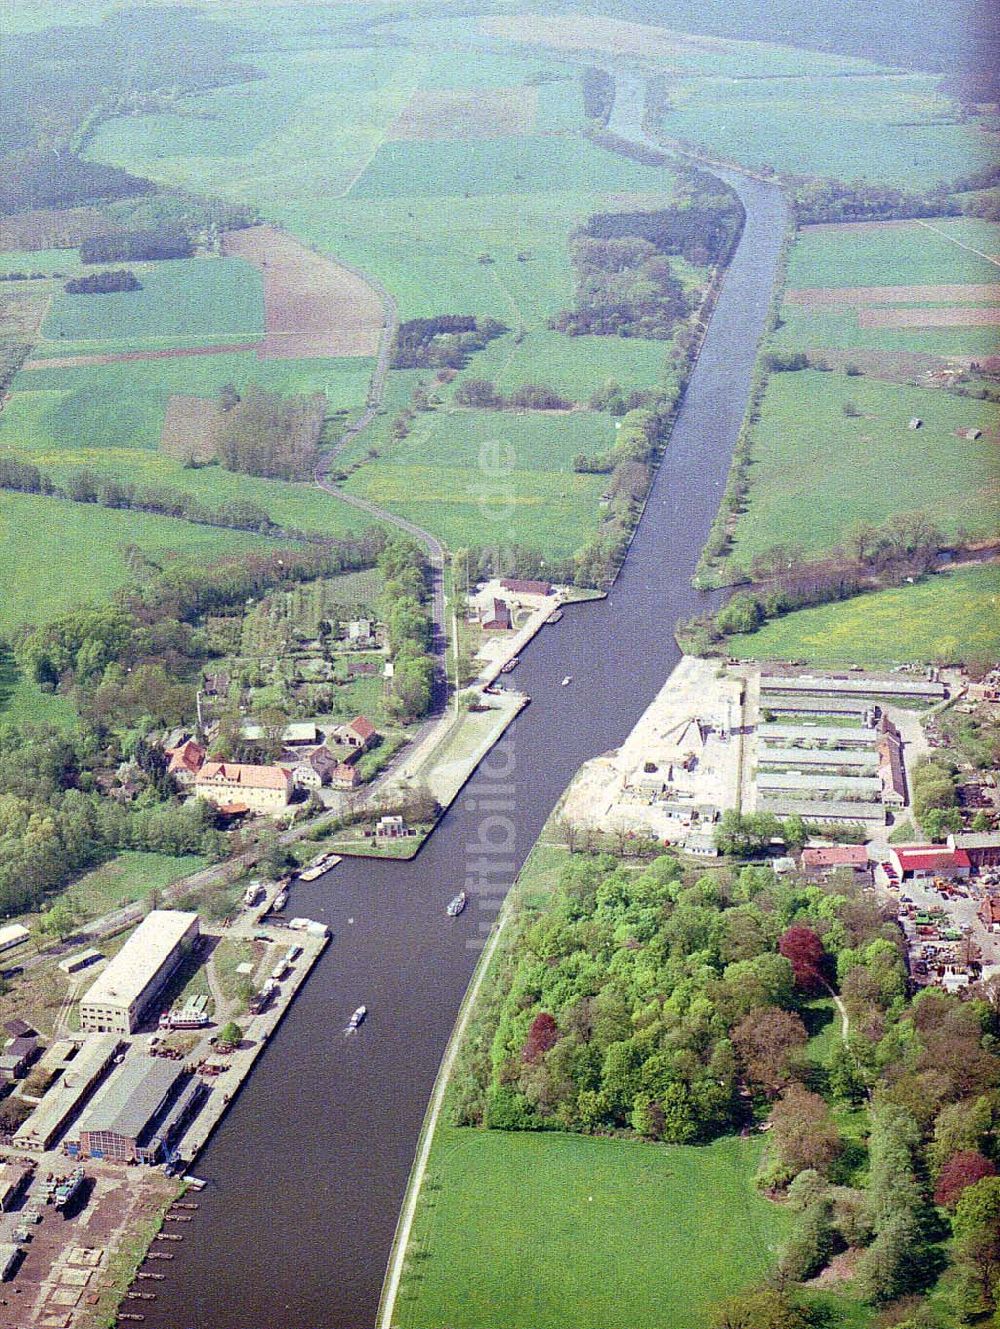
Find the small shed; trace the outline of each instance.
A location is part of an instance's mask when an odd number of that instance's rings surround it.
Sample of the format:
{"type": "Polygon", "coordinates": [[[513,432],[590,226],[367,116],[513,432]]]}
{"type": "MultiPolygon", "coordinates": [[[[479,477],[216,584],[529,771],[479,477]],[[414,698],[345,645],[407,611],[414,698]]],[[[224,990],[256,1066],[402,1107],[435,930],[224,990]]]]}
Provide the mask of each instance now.
{"type": "Polygon", "coordinates": [[[911,430],[917,430],[921,428],[923,424],[923,420],[919,417],[913,417],[909,420],[908,427],[911,430]]]}
{"type": "Polygon", "coordinates": [[[978,441],[982,436],[982,430],[975,427],[971,427],[961,431],[961,437],[969,441],[978,441]]]}

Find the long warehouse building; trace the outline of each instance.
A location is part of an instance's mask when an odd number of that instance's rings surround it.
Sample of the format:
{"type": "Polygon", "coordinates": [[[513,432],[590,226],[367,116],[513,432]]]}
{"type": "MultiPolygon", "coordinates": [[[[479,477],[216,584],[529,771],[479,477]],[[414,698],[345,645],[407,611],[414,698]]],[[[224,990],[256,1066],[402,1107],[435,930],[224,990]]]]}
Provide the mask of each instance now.
{"type": "Polygon", "coordinates": [[[146,917],[122,949],[93,984],[81,1002],[80,1011],[81,1029],[90,1032],[130,1034],[135,1030],[171,974],[196,941],[199,931],[198,915],[193,912],[153,910],[146,917]]]}

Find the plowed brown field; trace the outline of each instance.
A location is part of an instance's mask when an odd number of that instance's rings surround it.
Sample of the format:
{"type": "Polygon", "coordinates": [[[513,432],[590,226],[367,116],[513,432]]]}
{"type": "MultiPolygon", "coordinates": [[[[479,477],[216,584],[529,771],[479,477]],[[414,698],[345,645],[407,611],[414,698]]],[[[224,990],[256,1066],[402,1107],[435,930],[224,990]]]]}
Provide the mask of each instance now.
{"type": "Polygon", "coordinates": [[[309,249],[284,232],[271,226],[259,226],[226,234],[224,242],[225,254],[241,257],[260,268],[264,279],[266,336],[257,353],[263,358],[355,357],[376,355],[384,319],[382,300],[365,279],[328,258],[309,249]]]}

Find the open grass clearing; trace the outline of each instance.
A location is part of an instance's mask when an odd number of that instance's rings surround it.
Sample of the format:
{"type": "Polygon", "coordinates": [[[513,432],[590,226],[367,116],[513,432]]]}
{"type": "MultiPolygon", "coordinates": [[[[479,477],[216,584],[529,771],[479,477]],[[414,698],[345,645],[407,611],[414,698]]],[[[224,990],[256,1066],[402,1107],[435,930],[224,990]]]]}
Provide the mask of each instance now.
{"type": "Polygon", "coordinates": [[[70,729],[75,725],[77,717],[71,701],[61,694],[45,692],[19,672],[9,651],[3,648],[0,652],[0,722],[17,724],[49,724],[61,729],[70,729]]]}
{"type": "Polygon", "coordinates": [[[855,663],[876,667],[908,662],[930,662],[964,660],[992,661],[1000,656],[1000,568],[993,564],[941,573],[919,583],[888,589],[844,602],[801,610],[765,625],[755,633],[726,638],[726,652],[741,659],[799,659],[825,666],[855,663]]]}
{"type": "Polygon", "coordinates": [[[705,1148],[655,1145],[558,1134],[488,1132],[440,1126],[435,1136],[395,1318],[402,1329],[448,1324],[457,1329],[503,1329],[514,1324],[540,1329],[631,1329],[638,1325],[704,1326],[712,1303],[761,1277],[773,1263],[777,1247],[791,1229],[793,1216],[757,1194],[751,1180],[759,1158],[759,1142],[725,1138],[705,1148]]]}
{"type": "Polygon", "coordinates": [[[419,415],[409,436],[349,477],[345,487],[433,531],[453,548],[472,543],[521,542],[556,558],[571,555],[597,527],[601,513],[598,500],[607,484],[607,476],[577,474],[571,469],[574,455],[602,451],[613,445],[613,421],[595,412],[529,413],[441,410],[419,415]]]}
{"type": "Polygon", "coordinates": [[[848,350],[853,348],[905,352],[943,357],[979,358],[996,353],[997,333],[992,327],[860,327],[856,310],[809,310],[787,303],[782,310],[782,324],[775,336],[775,345],[796,350],[808,348],[848,350]]]}
{"type": "Polygon", "coordinates": [[[950,535],[962,527],[973,534],[993,534],[1000,511],[995,442],[986,437],[976,441],[956,437],[956,431],[977,427],[987,433],[997,427],[1000,410],[994,405],[937,391],[815,371],[772,374],[751,445],[750,488],[747,509],[737,523],[732,559],[745,566],[757,554],[776,544],[798,546],[811,555],[833,548],[861,522],[881,523],[895,513],[923,510],[950,535]],[[916,416],[923,420],[922,429],[910,430],[907,423],[916,416]],[[844,403],[853,403],[857,418],[844,415],[844,403]]]}
{"type": "Polygon", "coordinates": [[[128,580],[125,547],[135,545],[153,558],[194,557],[202,561],[218,556],[274,546],[249,534],[190,524],[181,520],[5,491],[0,493],[0,581],[6,589],[0,604],[0,630],[10,630],[23,622],[40,623],[63,611],[108,597],[128,580]]]}
{"type": "Polygon", "coordinates": [[[809,308],[823,308],[833,306],[864,309],[872,305],[949,304],[991,304],[1000,299],[1000,284],[969,283],[908,286],[853,286],[794,288],[786,290],[784,298],[786,302],[809,308]]]}

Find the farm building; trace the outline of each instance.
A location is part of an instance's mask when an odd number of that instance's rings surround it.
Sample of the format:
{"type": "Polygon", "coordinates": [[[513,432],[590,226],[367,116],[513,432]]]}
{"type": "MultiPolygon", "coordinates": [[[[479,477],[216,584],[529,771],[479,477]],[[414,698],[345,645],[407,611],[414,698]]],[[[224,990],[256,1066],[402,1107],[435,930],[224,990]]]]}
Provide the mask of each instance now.
{"type": "Polygon", "coordinates": [[[91,1032],[128,1034],[132,1033],[168,978],[199,936],[199,916],[192,912],[152,910],[84,996],[80,1008],[80,1028],[91,1032]]]}
{"type": "Polygon", "coordinates": [[[360,772],[352,762],[345,761],[337,764],[331,775],[330,782],[333,788],[350,790],[357,787],[361,781],[360,772]]]}
{"type": "Polygon", "coordinates": [[[64,1147],[69,1156],[101,1158],[117,1162],[156,1163],[160,1152],[160,1140],[156,1133],[157,1126],[175,1097],[185,1072],[175,1061],[130,1055],[113,1073],[95,1096],[66,1140],[64,1147]]]}
{"type": "Polygon", "coordinates": [[[12,1081],[22,1079],[39,1053],[39,1043],[36,1035],[24,1035],[11,1040],[0,1054],[0,1081],[12,1081]]]}
{"type": "Polygon", "coordinates": [[[103,953],[95,948],[89,948],[59,962],[57,967],[69,976],[104,958],[103,953]]]}
{"type": "Polygon", "coordinates": [[[908,428],[911,430],[919,430],[923,424],[923,420],[918,417],[912,417],[908,423],[908,428]]]}
{"type": "Polygon", "coordinates": [[[365,752],[375,741],[378,737],[378,732],[374,724],[365,715],[359,715],[347,724],[339,727],[334,732],[334,739],[359,752],[365,752]]]}
{"type": "Polygon", "coordinates": [[[204,747],[190,738],[180,746],[168,750],[169,761],[167,770],[182,786],[189,786],[193,783],[206,758],[206,751],[204,747]]]}
{"type": "Polygon", "coordinates": [[[970,873],[970,859],[963,850],[952,850],[940,845],[924,844],[889,848],[889,858],[896,870],[901,881],[911,880],[920,881],[939,877],[951,879],[966,879],[970,873]]]}
{"type": "Polygon", "coordinates": [[[198,773],[194,786],[195,794],[212,803],[223,811],[249,811],[261,814],[280,812],[289,804],[291,791],[291,775],[279,766],[257,765],[223,762],[207,762],[198,773]]]}
{"type": "Polygon", "coordinates": [[[837,845],[808,847],[802,850],[802,868],[808,871],[823,871],[838,868],[849,867],[856,871],[863,871],[868,869],[868,851],[864,845],[837,845]]]}
{"type": "Polygon", "coordinates": [[[334,755],[324,747],[319,747],[302,760],[290,768],[293,784],[298,788],[318,789],[330,783],[339,763],[334,755]]]}
{"type": "Polygon", "coordinates": [[[21,1196],[33,1174],[33,1167],[29,1165],[20,1165],[12,1163],[0,1163],[0,1213],[7,1213],[21,1196]]]}
{"type": "Polygon", "coordinates": [[[879,761],[879,774],[882,784],[882,801],[886,806],[905,807],[907,800],[907,789],[901,741],[894,733],[884,733],[878,745],[879,761]]]}
{"type": "MultiPolygon", "coordinates": [[[[315,723],[309,722],[294,722],[285,726],[281,734],[281,742],[287,746],[304,746],[315,745],[321,740],[315,723]]],[[[244,738],[253,741],[258,741],[264,738],[266,732],[264,726],[251,722],[241,724],[241,732],[244,738]]]]}
{"type": "Polygon", "coordinates": [[[771,767],[808,769],[830,767],[843,769],[847,773],[874,773],[878,766],[878,756],[874,751],[800,748],[774,748],[758,750],[759,765],[771,767]]]}
{"type": "Polygon", "coordinates": [[[39,1153],[50,1149],[99,1083],[121,1046],[119,1036],[112,1034],[86,1040],[75,1057],[48,1090],[31,1116],[16,1130],[13,1140],[15,1147],[39,1153]]]}
{"type": "Polygon", "coordinates": [[[877,777],[852,775],[848,776],[793,770],[777,772],[758,772],[756,780],[758,790],[765,792],[777,791],[807,795],[821,796],[827,793],[856,797],[866,802],[876,801],[881,791],[881,782],[877,777]]]}

